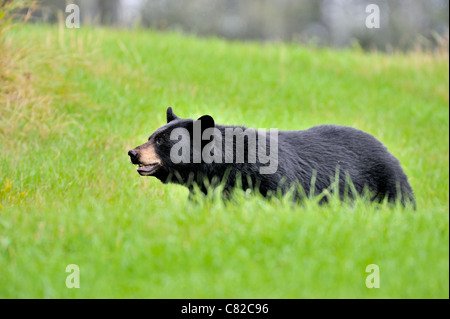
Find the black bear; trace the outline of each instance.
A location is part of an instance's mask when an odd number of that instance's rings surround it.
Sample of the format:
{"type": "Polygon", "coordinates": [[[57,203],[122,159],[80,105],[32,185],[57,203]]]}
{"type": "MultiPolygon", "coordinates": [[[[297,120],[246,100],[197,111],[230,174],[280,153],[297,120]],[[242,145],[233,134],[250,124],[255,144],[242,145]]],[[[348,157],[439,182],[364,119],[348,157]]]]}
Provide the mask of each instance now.
{"type": "Polygon", "coordinates": [[[293,190],[296,199],[305,196],[319,195],[325,190],[331,192],[338,191],[341,198],[349,198],[366,193],[370,194],[372,200],[382,202],[386,197],[389,202],[400,200],[402,204],[414,203],[413,191],[398,161],[383,144],[372,136],[355,128],[333,125],[322,125],[299,131],[280,131],[273,129],[268,132],[248,128],[241,126],[227,126],[216,124],[211,116],[205,115],[196,120],[178,118],[170,106],[166,113],[167,123],[155,131],[145,143],[127,152],[132,163],[138,165],[137,172],[143,176],[153,176],[165,183],[171,182],[186,185],[191,192],[196,184],[206,194],[209,188],[222,184],[226,193],[230,193],[234,187],[257,189],[263,196],[293,190]]]}

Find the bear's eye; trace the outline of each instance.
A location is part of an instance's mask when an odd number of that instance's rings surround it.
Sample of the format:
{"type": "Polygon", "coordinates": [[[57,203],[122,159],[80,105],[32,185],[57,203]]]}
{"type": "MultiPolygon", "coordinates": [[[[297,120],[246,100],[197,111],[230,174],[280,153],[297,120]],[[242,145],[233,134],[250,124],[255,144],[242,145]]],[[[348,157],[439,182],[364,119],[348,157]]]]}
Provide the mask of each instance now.
{"type": "Polygon", "coordinates": [[[155,142],[158,146],[161,145],[161,137],[157,136],[156,138],[155,136],[155,142]]]}

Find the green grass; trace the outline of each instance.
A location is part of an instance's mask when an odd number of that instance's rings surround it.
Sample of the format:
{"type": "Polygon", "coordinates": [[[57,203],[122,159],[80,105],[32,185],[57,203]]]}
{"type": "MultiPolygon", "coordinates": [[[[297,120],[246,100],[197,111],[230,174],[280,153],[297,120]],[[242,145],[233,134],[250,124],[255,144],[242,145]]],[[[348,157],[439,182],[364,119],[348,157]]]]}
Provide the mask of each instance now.
{"type": "Polygon", "coordinates": [[[82,28],[71,30],[57,27],[24,26],[10,30],[1,41],[0,102],[0,298],[449,298],[449,56],[433,56],[421,53],[387,55],[357,51],[309,48],[291,44],[266,44],[229,42],[214,38],[202,39],[171,33],[82,28]],[[187,189],[174,185],[162,185],[157,179],[140,177],[129,162],[127,151],[145,141],[152,131],[164,124],[166,107],[171,105],[178,116],[194,118],[204,114],[211,114],[218,123],[285,130],[297,130],[328,123],[352,126],[367,131],[382,141],[400,161],[416,194],[417,210],[371,205],[361,200],[352,205],[334,202],[320,207],[312,201],[294,207],[287,199],[266,200],[239,192],[230,204],[213,198],[194,203],[187,200],[187,189]],[[80,268],[80,289],[68,289],[65,284],[67,264],[77,264],[80,268]],[[367,289],[365,267],[376,263],[380,269],[380,288],[367,289]]]}

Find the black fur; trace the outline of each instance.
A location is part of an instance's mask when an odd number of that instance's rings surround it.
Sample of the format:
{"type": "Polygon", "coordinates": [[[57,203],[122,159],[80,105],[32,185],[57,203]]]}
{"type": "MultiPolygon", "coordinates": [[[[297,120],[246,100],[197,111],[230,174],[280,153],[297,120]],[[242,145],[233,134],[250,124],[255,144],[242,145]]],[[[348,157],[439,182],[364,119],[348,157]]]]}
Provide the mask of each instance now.
{"type": "MultiPolygon", "coordinates": [[[[208,190],[208,184],[215,186],[221,182],[224,182],[226,192],[231,191],[241,176],[241,188],[257,188],[263,196],[275,193],[280,189],[283,194],[292,186],[301,186],[305,195],[309,196],[312,190],[316,196],[326,189],[333,191],[333,181],[338,177],[339,196],[353,198],[356,192],[362,195],[365,189],[370,191],[372,200],[381,201],[386,198],[391,202],[399,200],[404,204],[408,202],[414,204],[414,195],[407,178],[398,161],[383,144],[369,134],[353,128],[334,125],[323,125],[300,131],[279,131],[278,140],[278,170],[273,174],[260,174],[259,169],[264,164],[257,163],[247,163],[248,152],[245,153],[246,163],[200,163],[192,163],[193,146],[191,142],[191,163],[173,163],[170,158],[170,149],[177,141],[170,141],[170,133],[175,128],[182,127],[192,132],[194,120],[178,118],[169,107],[167,113],[167,124],[161,127],[150,136],[149,141],[158,136],[160,144],[155,149],[163,164],[153,175],[165,183],[170,182],[186,185],[191,191],[195,182],[205,194],[208,190]]],[[[234,126],[226,126],[215,124],[213,118],[207,115],[202,117],[202,131],[208,127],[217,127],[224,137],[225,128],[234,126]]],[[[203,149],[209,141],[204,141],[201,145],[203,149]]],[[[301,198],[302,192],[296,192],[296,196],[301,198]]],[[[249,144],[245,139],[245,150],[249,144]]]]}

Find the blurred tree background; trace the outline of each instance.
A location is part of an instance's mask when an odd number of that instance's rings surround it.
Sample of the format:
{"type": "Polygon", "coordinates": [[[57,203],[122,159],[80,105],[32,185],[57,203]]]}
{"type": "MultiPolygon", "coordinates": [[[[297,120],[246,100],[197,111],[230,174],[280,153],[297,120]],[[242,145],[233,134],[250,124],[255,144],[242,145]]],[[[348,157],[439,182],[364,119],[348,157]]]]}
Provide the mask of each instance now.
{"type": "Polygon", "coordinates": [[[407,50],[420,48],[426,50],[436,49],[448,51],[449,0],[261,0],[120,0],[78,0],[74,1],[56,0],[42,0],[40,9],[34,13],[34,20],[52,23],[58,21],[58,12],[63,12],[67,4],[74,3],[80,6],[82,25],[111,25],[117,27],[143,27],[161,30],[177,30],[202,36],[216,36],[232,39],[268,41],[285,41],[330,46],[341,48],[357,44],[367,50],[407,50]],[[377,4],[380,9],[380,29],[368,29],[364,23],[368,15],[365,8],[369,4],[377,4]]]}

